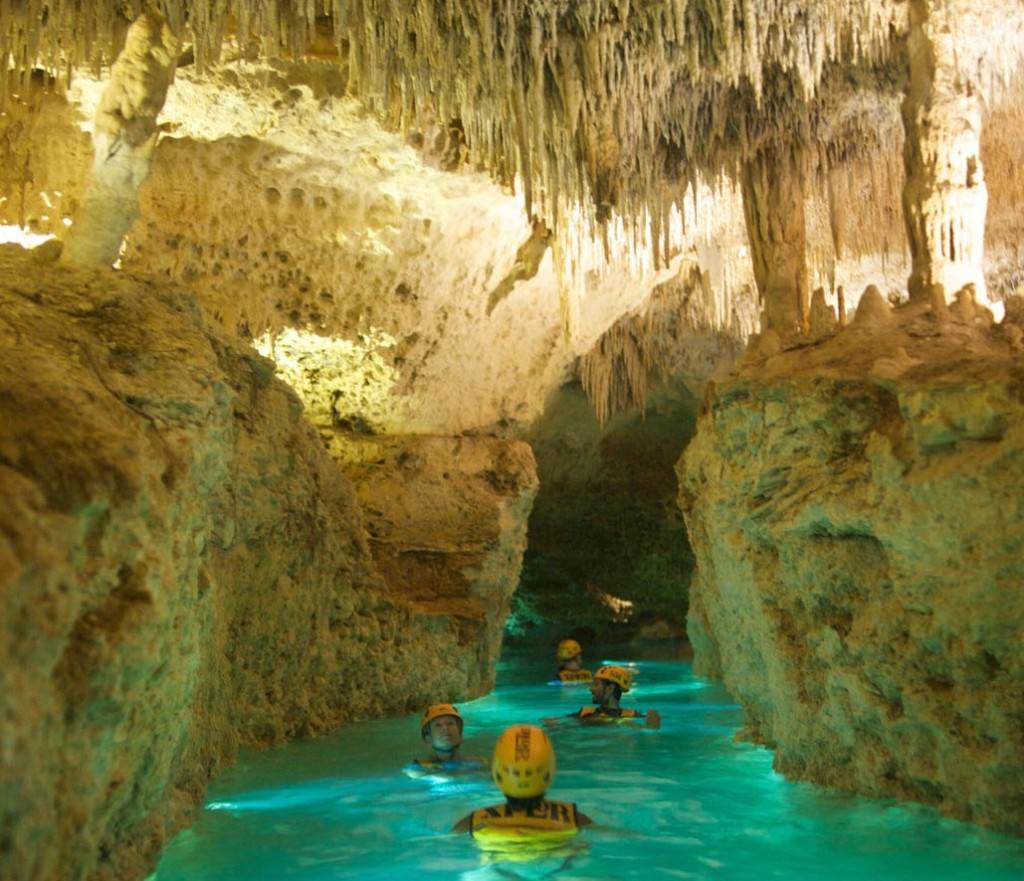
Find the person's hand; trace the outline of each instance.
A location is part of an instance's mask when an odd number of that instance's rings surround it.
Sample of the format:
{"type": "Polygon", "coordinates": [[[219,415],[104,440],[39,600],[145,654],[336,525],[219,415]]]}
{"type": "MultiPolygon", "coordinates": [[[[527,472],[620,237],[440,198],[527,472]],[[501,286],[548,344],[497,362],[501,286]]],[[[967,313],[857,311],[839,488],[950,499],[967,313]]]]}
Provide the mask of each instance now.
{"type": "Polygon", "coordinates": [[[645,724],[648,729],[656,730],[660,728],[661,724],[661,718],[659,712],[653,709],[647,711],[645,715],[645,724]]]}

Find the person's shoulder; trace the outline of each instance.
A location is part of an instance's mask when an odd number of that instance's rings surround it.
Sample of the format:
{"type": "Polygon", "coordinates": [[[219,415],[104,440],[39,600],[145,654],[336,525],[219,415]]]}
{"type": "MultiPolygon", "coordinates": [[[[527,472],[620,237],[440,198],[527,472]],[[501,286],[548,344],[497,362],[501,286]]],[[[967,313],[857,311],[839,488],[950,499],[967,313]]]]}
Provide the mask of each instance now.
{"type": "Polygon", "coordinates": [[[575,803],[558,801],[559,800],[547,799],[546,802],[548,815],[551,820],[558,821],[562,823],[570,823],[577,827],[593,823],[586,815],[582,814],[575,803]]]}

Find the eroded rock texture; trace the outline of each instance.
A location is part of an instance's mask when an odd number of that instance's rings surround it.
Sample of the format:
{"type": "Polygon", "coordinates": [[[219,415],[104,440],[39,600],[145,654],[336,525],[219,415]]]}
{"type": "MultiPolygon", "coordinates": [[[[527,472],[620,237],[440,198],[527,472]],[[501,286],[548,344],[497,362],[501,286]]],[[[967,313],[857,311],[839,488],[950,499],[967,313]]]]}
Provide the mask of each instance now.
{"type": "Polygon", "coordinates": [[[753,362],[714,396],[680,465],[681,499],[698,564],[688,623],[700,671],[721,677],[746,710],[748,737],[776,747],[776,766],[788,775],[869,794],[893,795],[936,805],[945,813],[1018,833],[1024,831],[1024,591],[1024,375],[1018,355],[1019,327],[989,328],[990,318],[973,313],[946,324],[919,307],[906,307],[875,322],[863,317],[828,342],[753,362]]]}
{"type": "Polygon", "coordinates": [[[336,433],[330,438],[329,451],[353,482],[363,511],[372,554],[388,587],[418,610],[454,624],[462,651],[454,659],[474,694],[492,689],[503,628],[519,575],[526,543],[526,524],[538,485],[533,453],[527,443],[483,437],[381,436],[371,438],[336,433]]]}
{"type": "MultiPolygon", "coordinates": [[[[0,877],[16,879],[117,878],[144,875],[166,837],[187,820],[210,776],[244,744],[269,744],[356,717],[419,707],[429,699],[468,697],[488,685],[476,662],[497,649],[465,644],[460,624],[442,608],[428,608],[377,576],[353,487],[328,456],[293,392],[273,377],[272,364],[210,329],[187,293],[122,275],[66,270],[43,262],[55,249],[31,253],[9,246],[0,249],[0,640],[0,702],[4,733],[0,753],[0,877]]],[[[511,505],[494,513],[509,548],[522,546],[511,505]]],[[[506,572],[493,562],[478,582],[492,589],[506,572]]],[[[529,463],[522,457],[511,473],[525,475],[529,463]]]]}

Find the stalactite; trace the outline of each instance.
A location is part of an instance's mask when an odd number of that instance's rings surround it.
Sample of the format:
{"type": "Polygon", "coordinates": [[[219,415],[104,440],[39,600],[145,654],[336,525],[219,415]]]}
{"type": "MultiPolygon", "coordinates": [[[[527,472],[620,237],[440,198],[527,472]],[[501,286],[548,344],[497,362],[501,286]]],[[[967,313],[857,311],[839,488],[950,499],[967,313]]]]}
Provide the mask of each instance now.
{"type": "Polygon", "coordinates": [[[112,68],[111,76],[97,109],[93,135],[94,159],[82,204],[66,242],[62,258],[65,262],[89,266],[110,266],[117,258],[121,244],[137,213],[139,187],[147,175],[157,137],[157,118],[163,107],[174,73],[179,45],[163,17],[152,12],[139,17],[129,29],[124,48],[112,68]]]}
{"type": "MultiPolygon", "coordinates": [[[[540,215],[560,239],[563,308],[571,338],[577,242],[562,242],[570,222],[607,243],[607,257],[626,263],[642,248],[665,265],[681,245],[666,217],[682,211],[686,191],[702,182],[735,175],[760,151],[777,148],[780,135],[820,156],[820,173],[808,182],[810,189],[831,187],[834,203],[854,194],[844,181],[850,137],[870,131],[875,111],[850,99],[861,91],[886,100],[900,91],[900,67],[910,5],[883,0],[771,0],[651,0],[642,4],[611,0],[535,0],[238,0],[121,0],[117,4],[58,0],[0,0],[0,71],[0,105],[33,65],[68,72],[76,65],[106,65],[119,53],[128,22],[147,8],[160,8],[181,40],[192,42],[198,69],[217,63],[226,37],[246,48],[257,45],[265,56],[303,54],[318,15],[331,15],[339,51],[344,49],[351,90],[397,128],[421,127],[459,118],[475,163],[506,184],[516,180],[528,213],[540,215]],[[847,114],[845,127],[835,126],[836,108],[847,114]]],[[[988,56],[977,59],[979,83],[994,82],[1016,66],[1021,50],[1020,28],[1007,28],[1008,37],[988,56]]],[[[850,224],[834,213],[832,253],[873,247],[884,224],[850,224]]],[[[992,15],[1021,16],[1019,4],[996,0],[992,15]]],[[[891,172],[885,167],[875,192],[890,192],[891,172]]],[[[810,254],[812,266],[825,265],[833,256],[810,254]]]]}
{"type": "Polygon", "coordinates": [[[745,216],[756,282],[764,305],[767,326],[784,338],[806,331],[810,298],[805,200],[806,158],[795,146],[784,146],[780,149],[764,152],[745,163],[741,178],[745,216]]]}
{"type": "Polygon", "coordinates": [[[912,299],[927,301],[936,286],[942,286],[949,297],[966,284],[973,284],[983,300],[987,299],[982,263],[987,192],[980,156],[981,102],[969,75],[963,70],[954,36],[956,8],[933,0],[911,0],[911,33],[908,42],[910,80],[903,108],[906,137],[904,155],[906,170],[903,204],[913,265],[908,287],[912,299]]]}
{"type": "MultiPolygon", "coordinates": [[[[656,287],[645,303],[636,313],[623,317],[604,333],[593,347],[579,359],[578,376],[599,423],[603,426],[612,418],[622,413],[645,411],[649,389],[679,371],[685,363],[686,346],[681,344],[687,333],[714,333],[727,325],[717,311],[707,276],[696,263],[687,263],[673,279],[656,287]]],[[[732,328],[733,338],[742,338],[751,328],[732,328]]]]}
{"type": "MultiPolygon", "coordinates": [[[[760,103],[769,67],[795,83],[794,94],[803,100],[816,94],[829,63],[842,57],[870,64],[888,55],[892,34],[904,28],[902,5],[875,0],[834,0],[827,4],[724,2],[661,0],[640,5],[598,0],[567,5],[549,0],[529,5],[527,16],[512,0],[476,0],[470,4],[433,0],[169,0],[128,0],[119,4],[81,4],[73,0],[4,0],[0,7],[0,53],[12,59],[17,73],[34,63],[108,63],[120,49],[124,27],[151,3],[162,8],[179,36],[191,35],[199,69],[218,60],[227,16],[240,43],[259,37],[264,55],[300,54],[320,12],[334,15],[338,42],[347,41],[352,88],[399,124],[430,117],[462,119],[473,153],[491,158],[493,172],[506,177],[509,165],[518,169],[529,214],[536,198],[540,210],[558,227],[556,188],[565,204],[593,205],[590,221],[606,222],[610,209],[659,221],[677,194],[655,184],[651,166],[669,151],[674,174],[686,176],[685,165],[696,164],[713,176],[724,166],[720,154],[738,104],[760,103]]],[[[775,124],[770,101],[764,109],[775,124]]]]}

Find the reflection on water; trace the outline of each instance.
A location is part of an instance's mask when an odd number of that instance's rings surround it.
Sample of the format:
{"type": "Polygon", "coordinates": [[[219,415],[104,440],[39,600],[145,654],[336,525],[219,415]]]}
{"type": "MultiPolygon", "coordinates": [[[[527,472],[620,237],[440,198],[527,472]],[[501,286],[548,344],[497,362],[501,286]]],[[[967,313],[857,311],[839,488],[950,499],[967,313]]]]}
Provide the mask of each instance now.
{"type": "MultiPolygon", "coordinates": [[[[623,705],[659,709],[664,723],[660,731],[564,725],[552,731],[559,766],[551,797],[576,803],[601,826],[583,832],[583,847],[528,862],[487,859],[466,836],[448,834],[452,823],[474,809],[501,800],[486,775],[410,780],[398,770],[419,750],[418,716],[352,724],[329,736],[264,753],[247,754],[211,787],[208,804],[193,826],[171,841],[154,876],[155,881],[326,881],[343,878],[490,881],[505,879],[600,879],[742,881],[805,879],[836,881],[1021,881],[1024,843],[943,818],[924,807],[852,797],[786,781],[772,771],[769,751],[732,741],[742,717],[721,687],[697,680],[685,663],[662,661],[637,664],[637,684],[623,705]]],[[[549,667],[514,658],[502,661],[498,689],[490,696],[460,706],[467,719],[465,752],[487,758],[496,735],[508,724],[572,712],[589,699],[587,688],[549,688],[549,667]]]]}

